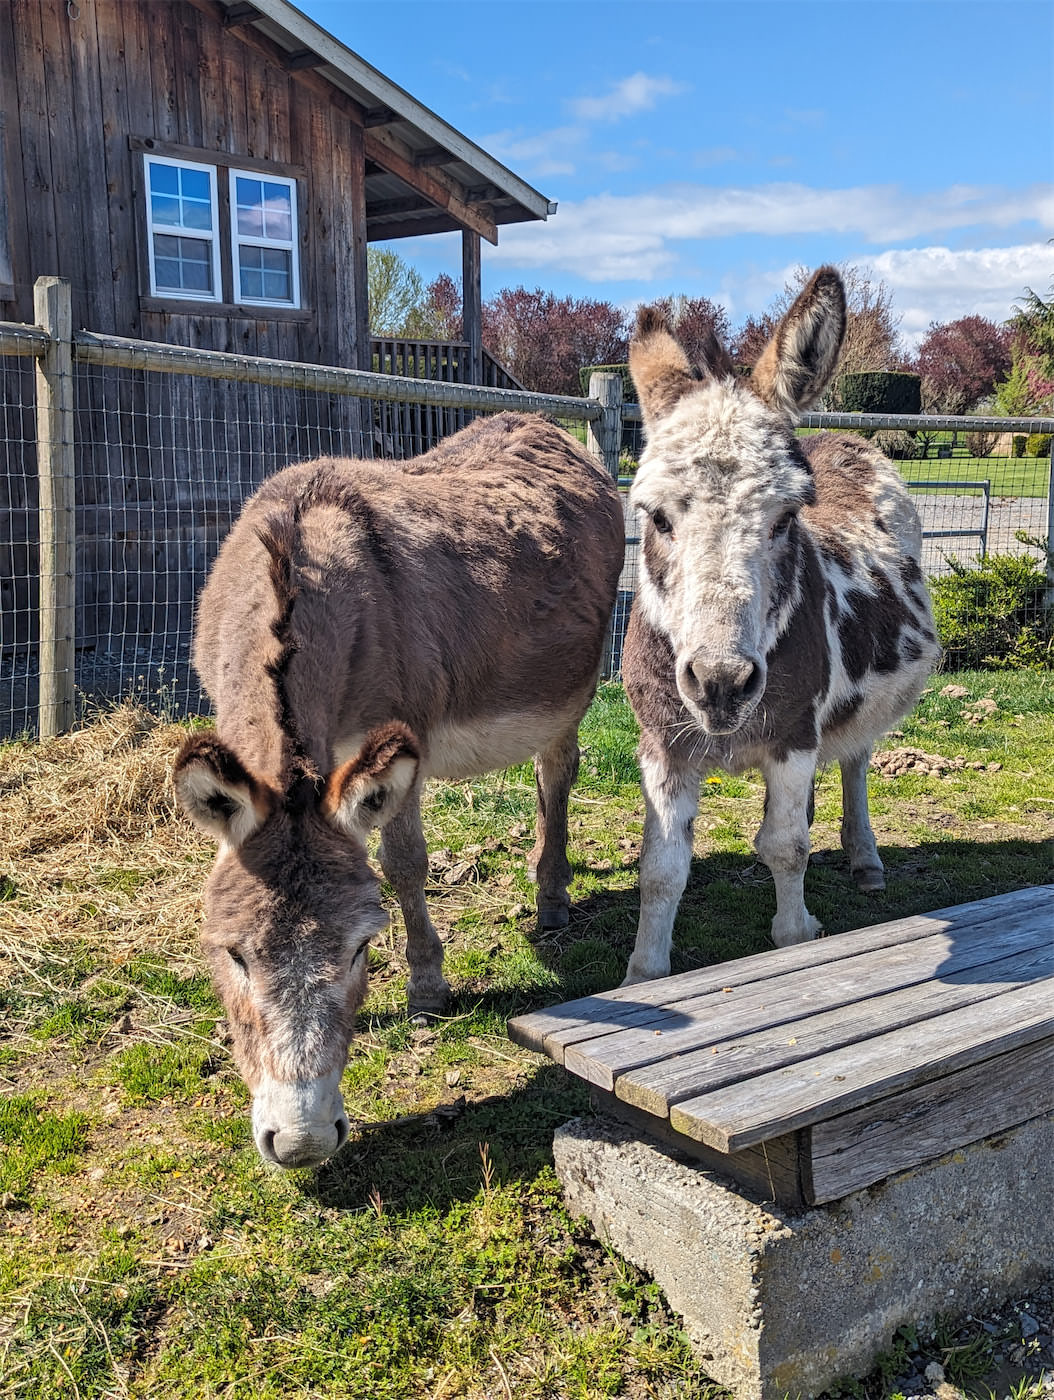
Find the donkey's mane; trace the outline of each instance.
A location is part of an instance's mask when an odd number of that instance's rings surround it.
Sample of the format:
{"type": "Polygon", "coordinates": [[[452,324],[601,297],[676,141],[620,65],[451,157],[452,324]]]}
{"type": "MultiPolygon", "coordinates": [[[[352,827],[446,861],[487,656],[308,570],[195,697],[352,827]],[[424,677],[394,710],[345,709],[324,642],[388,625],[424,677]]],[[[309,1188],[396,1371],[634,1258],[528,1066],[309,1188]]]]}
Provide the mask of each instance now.
{"type": "Polygon", "coordinates": [[[269,557],[269,578],[275,595],[277,610],[269,629],[278,644],[278,652],[264,667],[275,688],[275,719],[284,738],[283,757],[279,778],[281,789],[290,793],[305,779],[314,786],[320,776],[299,729],[289,694],[288,681],[289,669],[301,646],[293,626],[294,609],[299,595],[294,554],[299,537],[302,501],[290,503],[287,512],[271,514],[256,532],[269,557]]]}

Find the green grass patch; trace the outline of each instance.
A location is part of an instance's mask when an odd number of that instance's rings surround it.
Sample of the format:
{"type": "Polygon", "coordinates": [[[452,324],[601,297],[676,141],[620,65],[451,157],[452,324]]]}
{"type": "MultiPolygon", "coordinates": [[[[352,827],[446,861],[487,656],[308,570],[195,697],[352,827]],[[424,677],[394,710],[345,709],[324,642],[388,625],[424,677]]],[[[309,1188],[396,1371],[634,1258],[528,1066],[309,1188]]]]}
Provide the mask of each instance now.
{"type": "Polygon", "coordinates": [[[0,1196],[8,1192],[19,1198],[30,1191],[35,1176],[42,1171],[69,1173],[76,1169],[79,1157],[87,1148],[90,1117],[82,1112],[56,1113],[47,1108],[37,1096],[24,1094],[0,1099],[0,1196]]]}

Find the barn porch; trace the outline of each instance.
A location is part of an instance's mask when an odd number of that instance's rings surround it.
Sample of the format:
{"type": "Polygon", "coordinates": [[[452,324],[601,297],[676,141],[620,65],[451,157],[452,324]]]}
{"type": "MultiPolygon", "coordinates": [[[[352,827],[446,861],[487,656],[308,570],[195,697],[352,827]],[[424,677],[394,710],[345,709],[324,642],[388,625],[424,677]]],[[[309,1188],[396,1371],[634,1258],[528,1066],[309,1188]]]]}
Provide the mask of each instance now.
{"type": "Polygon", "coordinates": [[[713,1376],[746,1400],[815,1395],[844,1375],[867,1370],[901,1325],[1006,1297],[1048,1272],[1054,1259],[1050,1205],[1054,1183],[1054,941],[1051,937],[1052,887],[1027,889],[552,1007],[510,1021],[512,1039],[555,1060],[591,1084],[599,1117],[567,1124],[556,1134],[554,1157],[570,1210],[589,1216],[599,1234],[662,1285],[713,1376]]]}

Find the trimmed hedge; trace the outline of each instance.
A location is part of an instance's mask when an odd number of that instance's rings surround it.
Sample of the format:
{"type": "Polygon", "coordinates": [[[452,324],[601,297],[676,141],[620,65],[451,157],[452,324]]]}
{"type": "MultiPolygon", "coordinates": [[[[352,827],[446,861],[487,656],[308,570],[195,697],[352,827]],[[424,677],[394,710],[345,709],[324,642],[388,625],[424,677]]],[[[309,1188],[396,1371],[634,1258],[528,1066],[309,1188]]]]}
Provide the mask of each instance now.
{"type": "Polygon", "coordinates": [[[1032,433],[1027,438],[1025,455],[1031,457],[1045,457],[1050,455],[1051,445],[1051,435],[1046,433],[1032,433]]]}
{"type": "Polygon", "coordinates": [[[622,364],[596,365],[580,367],[579,373],[582,397],[588,397],[588,393],[590,376],[595,373],[620,373],[623,380],[623,396],[625,402],[638,402],[638,397],[627,363],[622,364]]]}
{"type": "Polygon", "coordinates": [[[917,415],[921,413],[921,377],[915,374],[885,371],[845,374],[838,383],[843,412],[917,415]]]}

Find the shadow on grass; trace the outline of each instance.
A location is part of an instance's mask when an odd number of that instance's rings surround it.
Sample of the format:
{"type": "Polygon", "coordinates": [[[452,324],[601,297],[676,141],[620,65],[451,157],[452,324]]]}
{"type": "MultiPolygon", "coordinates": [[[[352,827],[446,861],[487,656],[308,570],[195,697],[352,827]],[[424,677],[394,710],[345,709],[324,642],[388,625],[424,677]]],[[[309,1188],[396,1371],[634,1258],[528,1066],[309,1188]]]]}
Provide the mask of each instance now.
{"type": "MultiPolygon", "coordinates": [[[[567,1119],[589,1111],[588,1088],[555,1065],[526,1063],[510,1077],[509,1090],[472,1103],[460,1099],[431,1111],[360,1128],[358,1135],[337,1157],[304,1180],[303,1190],[331,1208],[360,1210],[372,1202],[375,1208],[446,1210],[455,1202],[472,1199],[483,1185],[529,1180],[551,1161],[552,1131],[567,1119]]],[[[944,841],[883,849],[889,887],[883,894],[863,896],[856,891],[838,854],[829,853],[806,875],[808,901],[831,935],[1025,888],[1050,879],[1049,847],[1039,840],[944,841]]],[[[496,1032],[511,1015],[609,989],[620,980],[635,932],[637,901],[635,891],[596,894],[574,907],[569,929],[534,940],[535,952],[559,979],[559,987],[464,989],[454,1000],[449,1021],[439,1023],[439,1036],[496,1032]]],[[[773,895],[763,869],[746,856],[718,854],[694,860],[675,928],[675,972],[767,950],[773,895]]],[[[991,967],[981,975],[992,981],[991,967]]]]}

